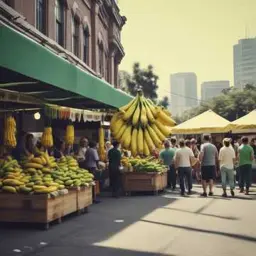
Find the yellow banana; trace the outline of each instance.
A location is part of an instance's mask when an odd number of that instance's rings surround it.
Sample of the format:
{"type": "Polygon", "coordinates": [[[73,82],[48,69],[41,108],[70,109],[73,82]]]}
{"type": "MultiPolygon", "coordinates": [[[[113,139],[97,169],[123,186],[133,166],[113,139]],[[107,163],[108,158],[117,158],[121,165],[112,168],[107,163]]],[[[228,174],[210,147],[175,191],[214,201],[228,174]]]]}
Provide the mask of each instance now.
{"type": "Polygon", "coordinates": [[[137,107],[139,96],[138,94],[136,97],[136,100],[134,102],[129,108],[123,115],[123,120],[126,121],[130,119],[134,113],[134,112],[137,107]]]}
{"type": "Polygon", "coordinates": [[[156,122],[155,121],[155,119],[150,109],[146,103],[146,101],[143,102],[143,103],[146,110],[146,115],[148,120],[152,123],[156,122]]]}
{"type": "Polygon", "coordinates": [[[165,137],[166,135],[166,137],[171,135],[171,131],[170,127],[168,127],[162,124],[160,120],[156,119],[155,122],[156,125],[158,129],[162,132],[165,137]]]}
{"type": "Polygon", "coordinates": [[[121,141],[120,140],[124,132],[127,128],[127,126],[125,122],[123,122],[123,124],[119,130],[116,134],[115,136],[114,136],[117,141],[121,141]]]}
{"type": "Polygon", "coordinates": [[[151,127],[155,132],[160,140],[163,141],[166,139],[166,136],[160,131],[156,125],[157,124],[151,124],[151,127]]]}
{"type": "Polygon", "coordinates": [[[141,107],[140,122],[143,127],[146,127],[147,123],[148,125],[148,120],[146,110],[144,103],[144,98],[142,95],[141,99],[141,103],[140,101],[141,107]]]}
{"type": "Polygon", "coordinates": [[[127,111],[135,102],[136,101],[136,97],[134,97],[133,100],[132,100],[126,105],[120,108],[119,107],[119,111],[123,112],[123,113],[127,111]]]}
{"type": "Polygon", "coordinates": [[[124,132],[121,138],[121,142],[122,146],[126,149],[129,149],[131,142],[131,136],[132,126],[128,126],[126,130],[124,132]]]}
{"type": "Polygon", "coordinates": [[[114,129],[115,124],[117,121],[118,120],[122,117],[122,114],[119,112],[118,112],[114,114],[111,119],[110,126],[111,131],[113,131],[113,127],[114,129]]]}
{"type": "Polygon", "coordinates": [[[115,136],[119,131],[123,125],[124,123],[123,118],[122,120],[121,118],[117,120],[114,124],[112,130],[112,132],[114,136],[115,138],[115,136]]]}
{"type": "Polygon", "coordinates": [[[148,146],[150,152],[154,152],[153,151],[155,148],[155,146],[151,138],[147,129],[144,129],[144,137],[148,146]]]}
{"type": "Polygon", "coordinates": [[[157,111],[154,105],[154,104],[151,103],[149,99],[146,99],[145,104],[146,102],[146,104],[149,108],[151,111],[151,112],[156,119],[157,116],[157,111]]]}
{"type": "Polygon", "coordinates": [[[143,152],[144,156],[149,156],[150,154],[150,153],[146,140],[144,140],[143,148],[143,152]]]}
{"type": "Polygon", "coordinates": [[[148,125],[146,129],[148,130],[148,131],[152,140],[154,143],[156,147],[157,148],[161,148],[162,144],[161,140],[160,140],[154,130],[149,126],[148,125]]]}
{"type": "Polygon", "coordinates": [[[159,107],[157,107],[157,118],[164,124],[168,126],[172,127],[176,125],[176,122],[169,116],[159,107]]]}
{"type": "Polygon", "coordinates": [[[143,154],[143,140],[144,142],[143,135],[143,131],[141,127],[138,129],[137,140],[137,149],[139,154],[143,154]]]}
{"type": "Polygon", "coordinates": [[[137,154],[137,135],[138,131],[137,128],[134,128],[132,132],[131,145],[131,153],[134,158],[137,154]]]}

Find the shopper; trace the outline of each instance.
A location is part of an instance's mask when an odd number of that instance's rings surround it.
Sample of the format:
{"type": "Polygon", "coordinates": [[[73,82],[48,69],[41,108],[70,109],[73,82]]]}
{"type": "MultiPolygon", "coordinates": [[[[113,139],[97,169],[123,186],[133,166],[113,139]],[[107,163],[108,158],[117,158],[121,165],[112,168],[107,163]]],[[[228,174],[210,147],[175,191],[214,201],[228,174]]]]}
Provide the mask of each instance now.
{"type": "Polygon", "coordinates": [[[113,144],[113,148],[109,150],[108,154],[109,164],[109,172],[110,182],[112,190],[112,196],[118,198],[120,193],[121,185],[121,175],[120,171],[121,161],[121,152],[119,149],[119,143],[116,141],[114,141],[113,144]]]}
{"type": "Polygon", "coordinates": [[[79,146],[77,155],[77,159],[79,163],[79,166],[82,168],[86,168],[85,155],[88,148],[88,139],[84,137],[83,137],[80,139],[79,146]]]}
{"type": "Polygon", "coordinates": [[[174,137],[171,137],[170,142],[171,140],[171,148],[174,148],[175,150],[179,147],[177,145],[177,141],[176,137],[172,136],[174,137]]]}
{"type": "Polygon", "coordinates": [[[216,176],[218,159],[218,152],[216,146],[211,143],[211,139],[210,135],[204,135],[203,138],[204,143],[201,146],[201,150],[199,160],[200,158],[201,164],[201,170],[202,180],[203,192],[201,196],[207,197],[207,187],[209,184],[209,196],[213,196],[213,181],[216,176]]]}
{"type": "Polygon", "coordinates": [[[178,174],[180,183],[181,195],[184,196],[185,194],[185,178],[187,183],[188,194],[191,194],[192,184],[192,174],[191,163],[194,156],[192,150],[189,148],[185,146],[185,142],[182,138],[179,143],[180,147],[181,148],[177,149],[175,156],[175,165],[178,170],[178,174]]]}
{"type": "MultiPolygon", "coordinates": [[[[95,180],[100,180],[100,174],[101,173],[97,172],[98,168],[99,156],[98,157],[97,147],[96,149],[97,144],[95,142],[91,141],[90,143],[89,141],[89,147],[86,151],[85,156],[85,165],[88,170],[94,175],[95,180]]],[[[94,188],[93,189],[93,201],[94,203],[98,203],[101,201],[97,200],[94,188]]]]}
{"type": "Polygon", "coordinates": [[[197,143],[196,139],[192,138],[190,142],[191,142],[191,149],[194,155],[195,159],[195,160],[193,164],[192,168],[194,172],[194,174],[198,183],[202,182],[201,181],[200,172],[200,164],[199,157],[200,151],[198,150],[197,143]]]}
{"type": "Polygon", "coordinates": [[[160,158],[164,165],[168,167],[168,186],[171,187],[172,190],[175,190],[176,186],[176,179],[177,179],[176,175],[176,171],[174,165],[174,161],[175,152],[174,148],[170,148],[170,143],[167,139],[164,144],[165,149],[163,149],[160,153],[160,158]]]}
{"type": "Polygon", "coordinates": [[[243,137],[242,140],[242,144],[239,148],[238,151],[239,167],[240,183],[240,193],[243,193],[244,191],[244,185],[246,185],[246,195],[250,194],[249,193],[249,190],[251,183],[252,161],[253,163],[254,157],[254,153],[253,148],[249,145],[248,144],[249,142],[248,137],[243,137]]]}
{"type": "Polygon", "coordinates": [[[227,197],[226,187],[227,185],[227,179],[230,187],[231,194],[234,198],[235,193],[234,192],[235,185],[234,178],[235,178],[234,173],[234,164],[236,159],[235,152],[232,146],[230,146],[231,142],[229,138],[225,138],[223,141],[223,146],[220,150],[219,155],[219,159],[220,167],[221,177],[223,192],[222,197],[227,197]]]}

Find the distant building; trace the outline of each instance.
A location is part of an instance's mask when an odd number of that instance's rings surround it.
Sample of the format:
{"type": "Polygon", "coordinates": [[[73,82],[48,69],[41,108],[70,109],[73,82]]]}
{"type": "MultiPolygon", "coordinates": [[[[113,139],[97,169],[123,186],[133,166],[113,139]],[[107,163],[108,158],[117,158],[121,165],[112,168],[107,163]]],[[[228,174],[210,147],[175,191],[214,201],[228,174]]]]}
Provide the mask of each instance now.
{"type": "Polygon", "coordinates": [[[230,86],[230,85],[229,81],[223,80],[219,81],[211,81],[203,82],[201,86],[201,99],[203,100],[207,100],[211,98],[215,97],[221,94],[221,93],[224,89],[228,89],[230,86]]]}
{"type": "Polygon", "coordinates": [[[180,73],[172,74],[170,79],[171,85],[170,87],[171,91],[171,111],[173,115],[180,115],[186,110],[192,107],[194,107],[198,105],[197,94],[197,77],[195,73],[189,72],[187,73],[180,73]]]}
{"type": "Polygon", "coordinates": [[[233,58],[234,64],[233,62],[234,70],[234,84],[236,88],[240,88],[241,89],[247,84],[252,84],[256,85],[256,38],[252,38],[248,39],[243,39],[239,40],[238,44],[234,45],[233,50],[233,58]]]}

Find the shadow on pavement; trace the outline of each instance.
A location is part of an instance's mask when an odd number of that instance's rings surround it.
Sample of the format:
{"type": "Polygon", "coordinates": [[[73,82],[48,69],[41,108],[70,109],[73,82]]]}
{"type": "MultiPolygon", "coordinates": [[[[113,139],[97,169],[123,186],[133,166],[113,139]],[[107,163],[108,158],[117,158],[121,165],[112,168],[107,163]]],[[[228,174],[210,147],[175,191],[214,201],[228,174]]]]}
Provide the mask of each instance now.
{"type": "Polygon", "coordinates": [[[145,222],[157,225],[161,225],[175,228],[180,229],[196,232],[208,233],[209,234],[218,235],[232,238],[246,241],[255,243],[256,241],[256,237],[254,237],[238,234],[228,233],[219,231],[207,230],[196,228],[191,227],[187,226],[171,224],[164,223],[152,221],[146,220],[142,220],[140,221],[145,222]]]}
{"type": "Polygon", "coordinates": [[[15,249],[21,250],[20,255],[58,255],[62,256],[69,255],[86,255],[85,252],[95,249],[95,254],[86,254],[89,255],[115,255],[153,255],[139,252],[126,252],[120,248],[119,253],[114,251],[112,252],[105,248],[95,247],[94,244],[104,241],[131,225],[141,220],[142,218],[158,208],[167,206],[176,200],[162,197],[163,196],[148,196],[144,197],[126,197],[118,199],[106,198],[100,204],[90,207],[90,214],[67,218],[63,223],[54,226],[47,231],[44,231],[36,229],[26,228],[26,225],[22,225],[23,227],[17,229],[17,225],[0,227],[0,244],[1,256],[12,255],[17,255],[17,253],[9,254],[15,249]],[[73,248],[73,250],[83,250],[83,254],[66,253],[67,248],[73,248]],[[58,254],[49,254],[48,251],[54,246],[59,248],[58,254]],[[43,250],[43,254],[37,254],[37,250],[43,250]],[[41,242],[46,244],[42,249],[41,242]]]}

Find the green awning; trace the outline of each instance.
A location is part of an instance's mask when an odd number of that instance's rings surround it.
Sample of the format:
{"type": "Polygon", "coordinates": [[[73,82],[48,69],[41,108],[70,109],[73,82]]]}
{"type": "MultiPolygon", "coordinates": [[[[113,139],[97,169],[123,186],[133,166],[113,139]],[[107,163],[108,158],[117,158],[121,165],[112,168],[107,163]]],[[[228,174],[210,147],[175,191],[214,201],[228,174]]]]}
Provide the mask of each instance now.
{"type": "MultiPolygon", "coordinates": [[[[0,24],[0,67],[13,71],[28,77],[58,88],[84,97],[111,107],[118,108],[128,103],[132,98],[132,97],[114,88],[106,82],[84,71],[78,67],[49,50],[44,46],[40,44],[19,32],[7,26],[0,24]]],[[[34,88],[38,85],[37,84],[33,84],[34,88]]]]}

